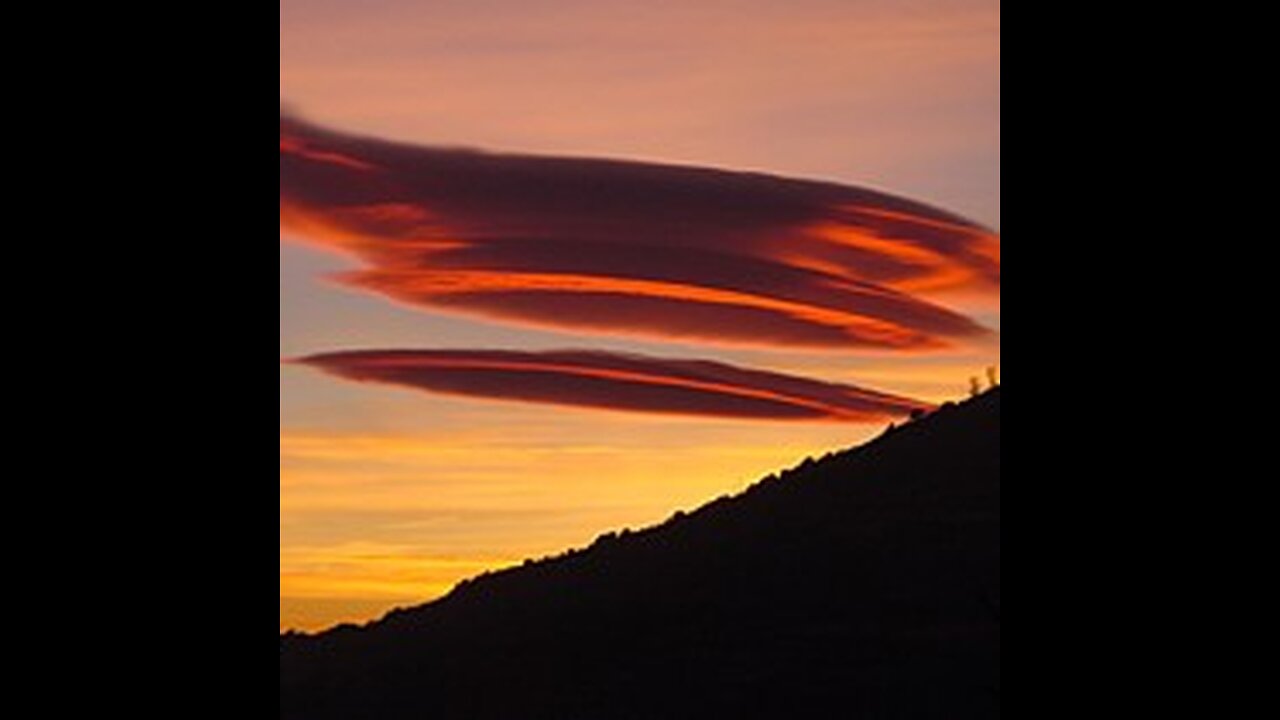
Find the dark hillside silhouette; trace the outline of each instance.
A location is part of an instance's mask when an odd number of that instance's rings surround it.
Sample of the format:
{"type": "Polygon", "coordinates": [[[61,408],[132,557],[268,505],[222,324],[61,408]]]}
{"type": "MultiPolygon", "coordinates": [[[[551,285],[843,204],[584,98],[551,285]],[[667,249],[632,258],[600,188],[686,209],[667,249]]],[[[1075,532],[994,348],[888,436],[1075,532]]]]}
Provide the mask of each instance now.
{"type": "Polygon", "coordinates": [[[1000,706],[1000,390],[996,388],[960,404],[949,404],[867,443],[763,480],[739,496],[721,499],[648,530],[604,535],[587,549],[467,581],[442,600],[392,614],[362,628],[347,626],[314,636],[281,636],[281,718],[492,718],[500,720],[674,718],[997,718],[1000,706]]]}

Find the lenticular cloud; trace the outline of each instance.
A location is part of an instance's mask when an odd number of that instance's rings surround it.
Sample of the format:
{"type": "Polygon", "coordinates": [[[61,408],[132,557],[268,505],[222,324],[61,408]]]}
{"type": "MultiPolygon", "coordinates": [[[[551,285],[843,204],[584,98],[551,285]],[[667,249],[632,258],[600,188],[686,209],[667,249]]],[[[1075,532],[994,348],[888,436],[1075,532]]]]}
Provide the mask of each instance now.
{"type": "Polygon", "coordinates": [[[929,299],[932,294],[959,290],[996,294],[999,286],[1000,244],[996,234],[960,217],[908,200],[849,186],[719,170],[616,161],[510,155],[407,145],[335,133],[281,115],[280,223],[293,234],[357,258],[363,267],[340,278],[344,283],[420,308],[580,331],[775,347],[920,351],[939,349],[988,332],[976,322],[929,299]]]}
{"type": "Polygon", "coordinates": [[[927,403],[856,387],[707,361],[666,359],[635,355],[588,351],[528,352],[466,350],[398,351],[367,350],[314,355],[295,361],[350,380],[404,387],[434,393],[604,409],[740,419],[876,422],[931,408],[927,403]]]}

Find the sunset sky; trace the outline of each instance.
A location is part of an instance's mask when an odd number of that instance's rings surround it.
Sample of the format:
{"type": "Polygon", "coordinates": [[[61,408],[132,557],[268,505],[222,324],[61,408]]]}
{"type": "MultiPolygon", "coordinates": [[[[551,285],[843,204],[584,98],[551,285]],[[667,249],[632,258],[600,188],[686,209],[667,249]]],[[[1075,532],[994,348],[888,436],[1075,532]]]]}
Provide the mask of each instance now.
{"type": "Polygon", "coordinates": [[[280,629],[316,629],[440,596],[462,577],[587,543],[606,530],[652,524],[817,454],[859,443],[913,406],[965,396],[969,378],[999,361],[1000,29],[999,2],[826,0],[665,3],[606,0],[472,0],[464,2],[281,0],[280,484],[280,629]]]}

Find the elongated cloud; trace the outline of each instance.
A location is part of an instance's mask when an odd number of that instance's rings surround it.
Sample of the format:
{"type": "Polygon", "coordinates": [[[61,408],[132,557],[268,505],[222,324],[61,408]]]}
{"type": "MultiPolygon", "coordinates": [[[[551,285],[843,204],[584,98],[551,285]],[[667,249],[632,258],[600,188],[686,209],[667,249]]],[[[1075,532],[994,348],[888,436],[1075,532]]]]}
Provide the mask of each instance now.
{"type": "Polygon", "coordinates": [[[406,387],[436,393],[617,410],[733,418],[875,422],[931,407],[927,403],[851,386],[697,360],[664,359],[637,355],[588,351],[528,352],[459,350],[442,351],[373,350],[314,355],[295,361],[345,379],[406,387]]]}
{"type": "Polygon", "coordinates": [[[1001,244],[992,232],[961,218],[915,202],[849,186],[724,171],[617,161],[490,154],[473,151],[412,146],[338,134],[281,115],[280,210],[282,228],[361,259],[365,268],[342,277],[343,282],[416,306],[571,329],[773,346],[929,350],[986,332],[972,320],[924,298],[932,292],[962,290],[998,294],[1001,244]]]}

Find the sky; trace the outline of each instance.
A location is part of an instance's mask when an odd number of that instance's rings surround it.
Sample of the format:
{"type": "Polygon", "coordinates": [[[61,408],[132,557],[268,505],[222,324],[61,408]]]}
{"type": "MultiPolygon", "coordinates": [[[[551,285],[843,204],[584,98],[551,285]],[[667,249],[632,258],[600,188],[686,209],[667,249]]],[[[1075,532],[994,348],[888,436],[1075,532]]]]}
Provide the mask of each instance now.
{"type": "Polygon", "coordinates": [[[966,395],[970,377],[999,362],[1000,98],[998,2],[822,0],[669,3],[569,0],[371,1],[281,0],[280,466],[280,629],[314,630],[438,597],[464,577],[582,545],[608,530],[654,524],[814,455],[856,444],[880,432],[893,414],[966,395]]]}

